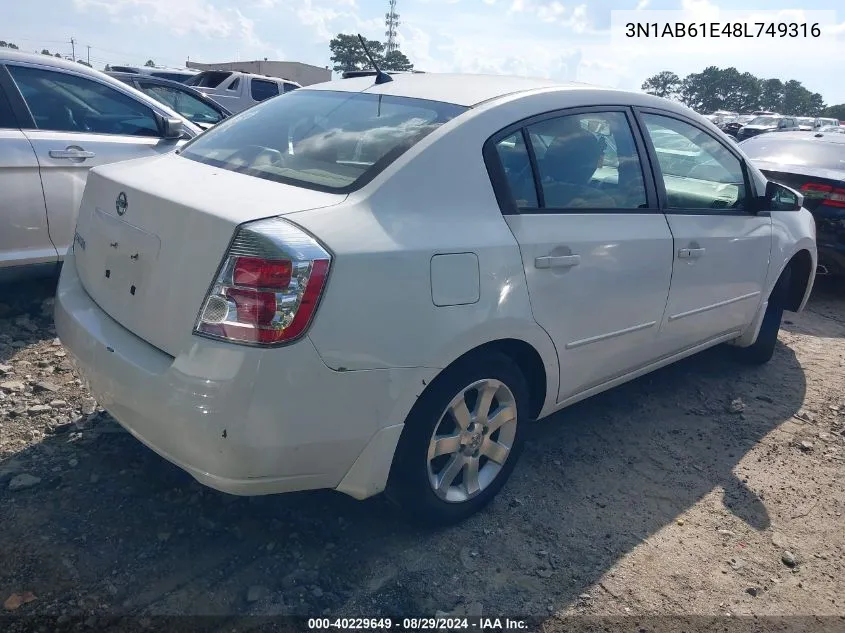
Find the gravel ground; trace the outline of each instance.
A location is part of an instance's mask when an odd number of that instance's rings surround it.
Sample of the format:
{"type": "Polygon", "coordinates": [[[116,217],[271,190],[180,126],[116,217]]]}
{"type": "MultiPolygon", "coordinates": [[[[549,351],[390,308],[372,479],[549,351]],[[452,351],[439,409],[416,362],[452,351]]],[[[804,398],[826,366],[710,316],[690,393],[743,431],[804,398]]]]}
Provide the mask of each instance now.
{"type": "Polygon", "coordinates": [[[251,498],[230,497],[203,487],[128,436],[83,390],[54,334],[50,284],[0,292],[0,597],[9,611],[48,616],[318,614],[349,616],[463,614],[544,616],[543,631],[562,631],[562,615],[648,616],[657,614],[845,616],[845,466],[845,378],[845,292],[820,282],[805,314],[787,314],[774,360],[762,369],[736,365],[727,349],[714,349],[582,403],[534,426],[514,477],[488,509],[460,526],[431,533],[406,524],[380,497],[360,503],[331,491],[251,498]]]}

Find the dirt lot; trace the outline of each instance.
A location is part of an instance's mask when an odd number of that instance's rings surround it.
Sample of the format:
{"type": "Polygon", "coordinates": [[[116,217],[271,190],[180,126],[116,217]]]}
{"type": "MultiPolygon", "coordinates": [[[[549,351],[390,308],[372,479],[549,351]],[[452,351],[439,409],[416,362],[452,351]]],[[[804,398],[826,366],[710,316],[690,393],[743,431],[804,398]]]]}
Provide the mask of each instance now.
{"type": "Polygon", "coordinates": [[[572,614],[845,615],[845,436],[845,292],[821,284],[805,314],[787,314],[774,360],[763,369],[737,366],[726,349],[712,350],[580,404],[535,426],[513,479],[488,509],[462,526],[428,533],[400,521],[381,497],[361,503],[330,491],[248,499],[228,496],[204,488],[127,435],[82,391],[52,330],[50,287],[0,292],[0,601],[33,594],[14,612],[87,617],[108,614],[235,614],[434,615],[436,611],[491,615],[543,615],[546,631],[557,631],[558,617],[572,614]]]}

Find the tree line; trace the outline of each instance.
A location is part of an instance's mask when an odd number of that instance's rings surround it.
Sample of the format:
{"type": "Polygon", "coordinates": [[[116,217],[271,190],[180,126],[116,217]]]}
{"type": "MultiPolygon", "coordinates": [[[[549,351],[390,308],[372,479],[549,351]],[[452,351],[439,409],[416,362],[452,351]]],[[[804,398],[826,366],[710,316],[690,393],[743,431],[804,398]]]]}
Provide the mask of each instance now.
{"type": "MultiPolygon", "coordinates": [[[[18,45],[14,43],[0,40],[0,48],[7,48],[15,50],[20,50],[18,45]]],[[[47,49],[45,48],[41,50],[41,54],[48,56],[64,59],[64,57],[60,52],[52,53],[47,49]]],[[[90,67],[92,67],[92,65],[81,59],[77,59],[76,61],[81,64],[90,67]]]]}
{"type": "MultiPolygon", "coordinates": [[[[371,70],[372,66],[359,40],[357,35],[339,33],[329,43],[334,72],[341,72],[359,70],[371,70]]],[[[400,71],[413,71],[413,65],[407,57],[400,50],[385,52],[385,44],[376,40],[365,40],[367,47],[381,70],[400,71]]]]}
{"type": "Polygon", "coordinates": [[[666,98],[678,100],[694,110],[705,113],[721,110],[744,112],[763,110],[798,116],[838,116],[834,113],[845,110],[845,104],[826,107],[822,95],[809,90],[796,80],[783,81],[777,78],[761,79],[748,72],[741,73],[733,67],[723,69],[716,66],[710,66],[698,73],[692,73],[681,79],[675,72],[663,71],[647,79],[640,88],[645,92],[666,98]]]}

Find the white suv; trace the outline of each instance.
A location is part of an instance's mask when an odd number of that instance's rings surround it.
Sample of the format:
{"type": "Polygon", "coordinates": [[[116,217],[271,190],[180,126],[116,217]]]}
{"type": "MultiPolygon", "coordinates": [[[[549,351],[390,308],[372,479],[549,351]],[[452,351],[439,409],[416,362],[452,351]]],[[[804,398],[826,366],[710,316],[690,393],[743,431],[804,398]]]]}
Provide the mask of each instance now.
{"type": "Polygon", "coordinates": [[[478,510],[499,490],[514,467],[527,422],[714,345],[731,342],[745,361],[765,363],[775,348],[782,312],[802,310],[813,286],[817,256],[813,220],[798,193],[768,181],[716,127],[680,104],[637,93],[509,77],[408,74],[377,85],[369,77],[325,83],[280,96],[216,126],[174,154],[98,168],[87,180],[74,249],[62,270],[55,317],[57,330],[100,403],[138,439],[210,487],[247,495],[329,487],[361,499],[385,491],[407,511],[428,521],[455,522],[478,510]]]}

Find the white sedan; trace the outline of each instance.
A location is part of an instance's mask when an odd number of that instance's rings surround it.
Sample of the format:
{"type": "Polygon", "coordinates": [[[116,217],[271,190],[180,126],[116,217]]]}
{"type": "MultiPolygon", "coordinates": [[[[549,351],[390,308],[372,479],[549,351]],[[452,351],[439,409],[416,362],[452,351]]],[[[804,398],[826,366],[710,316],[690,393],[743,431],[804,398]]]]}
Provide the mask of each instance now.
{"type": "Polygon", "coordinates": [[[677,103],[638,93],[509,77],[409,74],[376,85],[370,76],[312,86],[272,99],[216,126],[175,153],[96,168],[87,181],[73,248],[62,271],[55,314],[57,331],[101,404],[139,440],[210,487],[243,496],[328,487],[361,499],[384,491],[411,515],[441,524],[461,520],[481,508],[501,488],[517,462],[526,425],[563,407],[720,343],[732,343],[741,359],[762,364],[773,355],[783,311],[802,311],[814,283],[817,257],[814,222],[798,193],[766,179],[712,123],[677,103]]]}

